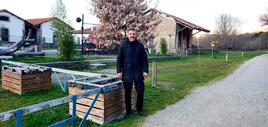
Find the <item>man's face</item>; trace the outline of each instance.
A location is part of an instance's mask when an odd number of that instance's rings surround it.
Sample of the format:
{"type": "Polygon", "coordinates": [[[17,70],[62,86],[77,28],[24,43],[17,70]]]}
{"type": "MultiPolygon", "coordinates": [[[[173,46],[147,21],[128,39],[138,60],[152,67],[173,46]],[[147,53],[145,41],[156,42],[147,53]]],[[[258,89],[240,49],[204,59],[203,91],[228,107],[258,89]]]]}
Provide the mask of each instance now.
{"type": "Polygon", "coordinates": [[[129,41],[135,41],[136,37],[136,32],[133,30],[129,30],[127,34],[127,36],[129,39],[129,41]]]}

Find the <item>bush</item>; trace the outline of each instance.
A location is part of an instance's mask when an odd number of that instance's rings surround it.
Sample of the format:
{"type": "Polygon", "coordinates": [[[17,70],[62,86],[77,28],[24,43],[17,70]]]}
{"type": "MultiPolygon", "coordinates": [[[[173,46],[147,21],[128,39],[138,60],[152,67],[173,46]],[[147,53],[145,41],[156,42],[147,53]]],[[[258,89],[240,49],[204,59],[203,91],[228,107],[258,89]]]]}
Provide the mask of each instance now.
{"type": "Polygon", "coordinates": [[[160,49],[162,54],[166,55],[167,51],[167,44],[165,38],[160,38],[160,49]]]}

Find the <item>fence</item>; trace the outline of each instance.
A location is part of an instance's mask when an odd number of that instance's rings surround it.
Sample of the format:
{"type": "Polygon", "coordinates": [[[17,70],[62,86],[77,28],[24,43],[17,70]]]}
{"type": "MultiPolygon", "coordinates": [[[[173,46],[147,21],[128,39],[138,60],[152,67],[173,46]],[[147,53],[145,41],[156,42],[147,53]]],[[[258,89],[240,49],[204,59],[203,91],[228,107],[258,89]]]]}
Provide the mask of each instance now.
{"type": "MultiPolygon", "coordinates": [[[[56,68],[52,68],[52,72],[56,73],[56,79],[58,80],[58,84],[62,89],[65,93],[67,90],[67,83],[68,75],[72,76],[73,82],[78,81],[82,84],[85,85],[90,86],[93,88],[82,93],[68,96],[53,100],[25,107],[9,111],[1,113],[0,114],[0,121],[6,121],[14,117],[15,117],[16,121],[16,127],[22,127],[22,117],[27,114],[32,113],[49,108],[61,105],[70,102],[72,102],[72,117],[68,118],[64,120],[51,125],[49,126],[52,127],[59,127],[70,124],[74,127],[76,126],[76,104],[77,100],[95,94],[95,98],[92,100],[90,108],[87,111],[85,115],[79,125],[79,127],[82,127],[84,124],[93,107],[101,92],[110,91],[113,89],[118,89],[122,83],[123,82],[114,76],[110,75],[95,74],[91,73],[74,71],[56,68]],[[58,77],[57,73],[63,73],[64,76],[63,83],[62,83],[60,78],[58,77]],[[79,78],[85,79],[84,82],[81,82],[81,79],[78,80],[77,76],[81,76],[79,78]],[[90,80],[88,82],[88,79],[92,79],[90,80]],[[101,84],[96,84],[99,83],[101,84]]],[[[16,62],[3,60],[2,61],[3,63],[8,64],[20,66],[26,65],[28,64],[16,62]]]]}

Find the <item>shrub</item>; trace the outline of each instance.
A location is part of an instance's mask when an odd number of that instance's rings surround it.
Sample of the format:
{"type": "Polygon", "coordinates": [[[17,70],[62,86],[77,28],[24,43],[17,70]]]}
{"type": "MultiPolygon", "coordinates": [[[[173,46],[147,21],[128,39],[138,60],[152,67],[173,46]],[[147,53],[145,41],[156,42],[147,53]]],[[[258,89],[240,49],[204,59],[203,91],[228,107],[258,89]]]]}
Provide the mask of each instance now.
{"type": "Polygon", "coordinates": [[[166,39],[164,38],[160,38],[160,47],[161,53],[165,55],[167,52],[167,46],[166,39]]]}

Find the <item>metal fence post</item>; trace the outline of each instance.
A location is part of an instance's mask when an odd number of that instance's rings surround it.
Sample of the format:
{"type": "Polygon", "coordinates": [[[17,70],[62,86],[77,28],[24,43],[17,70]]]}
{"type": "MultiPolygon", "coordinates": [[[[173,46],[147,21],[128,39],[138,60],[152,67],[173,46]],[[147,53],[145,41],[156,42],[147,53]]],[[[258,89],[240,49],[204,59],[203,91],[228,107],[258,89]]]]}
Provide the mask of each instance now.
{"type": "Polygon", "coordinates": [[[22,127],[22,110],[20,109],[18,110],[16,110],[16,127],[22,127]]]}
{"type": "Polygon", "coordinates": [[[99,89],[95,96],[94,100],[92,100],[90,107],[84,117],[80,123],[79,127],[83,127],[84,124],[87,118],[91,111],[94,106],[94,105],[98,98],[101,92],[102,88],[99,88],[99,89]]]}
{"type": "Polygon", "coordinates": [[[72,101],[73,103],[73,108],[72,115],[73,123],[73,127],[76,127],[76,105],[77,95],[73,95],[72,101]]]}
{"type": "Polygon", "coordinates": [[[67,73],[64,73],[64,85],[63,83],[64,87],[64,92],[67,92],[67,83],[68,77],[67,73]]]}

